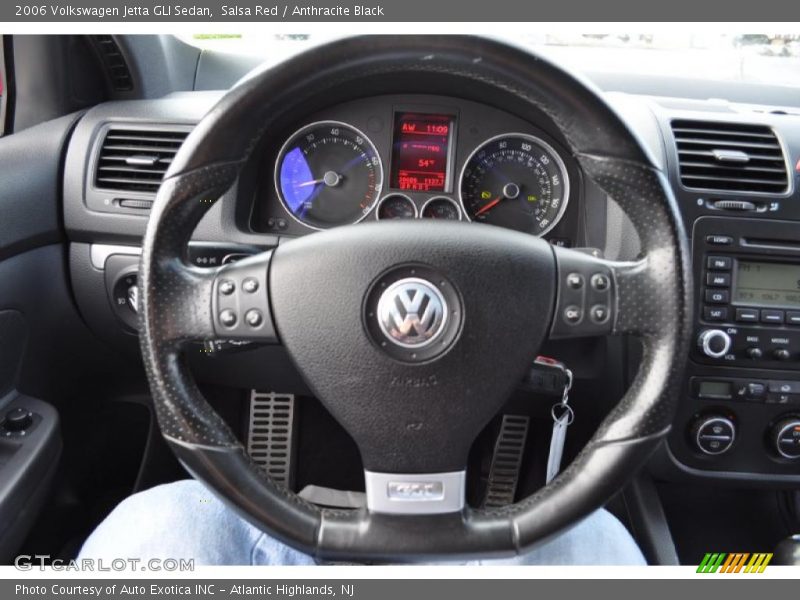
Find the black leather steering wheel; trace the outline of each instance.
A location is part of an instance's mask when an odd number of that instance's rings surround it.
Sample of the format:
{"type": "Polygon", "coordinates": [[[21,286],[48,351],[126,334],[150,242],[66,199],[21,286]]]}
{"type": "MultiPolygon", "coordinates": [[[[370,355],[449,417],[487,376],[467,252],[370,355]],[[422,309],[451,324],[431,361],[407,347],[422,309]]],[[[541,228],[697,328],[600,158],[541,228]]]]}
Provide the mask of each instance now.
{"type": "Polygon", "coordinates": [[[252,523],[295,548],[326,559],[414,559],[515,554],[553,536],[605,503],[647,459],[671,426],[689,340],[691,291],[686,237],[666,179],[633,134],[590,85],[526,51],[479,38],[452,36],[356,37],[321,47],[251,77],[228,92],[189,135],[160,189],[145,236],[140,268],[140,339],[161,431],[185,467],[252,523]],[[440,89],[481,88],[484,98],[498,98],[543,111],[559,127],[584,173],[619,203],[637,229],[643,249],[639,261],[613,262],[551,245],[533,236],[488,226],[451,222],[375,222],[335,228],[281,244],[277,249],[220,268],[197,268],[184,259],[187,241],[202,215],[236,180],[258,142],[299,106],[310,110],[327,98],[366,94],[371,89],[428,93],[436,86],[440,89]],[[577,458],[554,481],[523,501],[500,509],[473,509],[464,504],[466,456],[475,437],[497,412],[528,368],[545,338],[629,334],[642,337],[643,359],[633,384],[577,458]],[[202,397],[181,353],[187,342],[221,337],[281,342],[315,394],[357,442],[364,462],[368,507],[357,510],[327,510],[311,505],[272,481],[252,463],[235,435],[202,397]],[[429,339],[400,346],[376,321],[400,293],[423,294],[433,309],[429,339]],[[595,321],[588,310],[598,302],[611,308],[607,319],[595,321]],[[575,325],[563,318],[568,307],[578,307],[585,316],[575,325]],[[579,273],[587,283],[576,290],[566,283],[568,274],[579,273]],[[262,320],[245,318],[251,310],[258,310],[262,320]],[[598,276],[603,285],[589,285],[598,276]]]}

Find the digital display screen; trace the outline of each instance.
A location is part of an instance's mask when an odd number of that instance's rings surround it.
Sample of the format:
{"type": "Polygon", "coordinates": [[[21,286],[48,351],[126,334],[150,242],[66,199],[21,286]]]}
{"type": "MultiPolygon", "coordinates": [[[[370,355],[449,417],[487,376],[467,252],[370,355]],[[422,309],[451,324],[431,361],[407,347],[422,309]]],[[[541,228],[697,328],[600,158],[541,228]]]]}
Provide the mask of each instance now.
{"type": "Polygon", "coordinates": [[[747,261],[738,260],[737,265],[735,286],[733,297],[734,303],[747,305],[764,306],[800,307],[800,265],[776,263],[747,261]]]}
{"type": "Polygon", "coordinates": [[[390,185],[393,189],[424,192],[448,192],[450,185],[450,152],[453,133],[454,118],[450,115],[397,112],[395,118],[390,185]]]}
{"type": "Polygon", "coordinates": [[[731,386],[729,382],[701,381],[699,385],[698,396],[702,398],[731,398],[731,386]]]}

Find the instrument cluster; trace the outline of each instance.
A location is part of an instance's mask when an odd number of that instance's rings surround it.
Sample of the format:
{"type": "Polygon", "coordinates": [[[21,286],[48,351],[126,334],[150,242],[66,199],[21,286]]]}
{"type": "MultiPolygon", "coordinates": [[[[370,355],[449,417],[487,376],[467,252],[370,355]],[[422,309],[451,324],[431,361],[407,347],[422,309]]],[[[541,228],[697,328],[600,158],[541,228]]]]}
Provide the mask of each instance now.
{"type": "Polygon", "coordinates": [[[297,234],[361,222],[366,219],[424,219],[461,220],[495,225],[540,236],[547,234],[560,224],[576,191],[577,169],[565,148],[543,129],[500,110],[467,101],[447,98],[405,96],[368,99],[334,107],[311,118],[286,135],[279,148],[265,153],[272,181],[263,181],[253,228],[297,234]]]}

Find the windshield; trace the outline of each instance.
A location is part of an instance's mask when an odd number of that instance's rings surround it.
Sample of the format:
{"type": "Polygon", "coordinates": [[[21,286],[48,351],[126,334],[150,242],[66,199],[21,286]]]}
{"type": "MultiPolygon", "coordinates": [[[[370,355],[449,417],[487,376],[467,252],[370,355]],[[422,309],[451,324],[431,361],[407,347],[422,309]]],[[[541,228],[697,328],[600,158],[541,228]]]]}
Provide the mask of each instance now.
{"type": "MultiPolygon", "coordinates": [[[[525,36],[514,36],[514,41],[588,76],[599,72],[702,79],[706,81],[734,81],[800,87],[800,34],[761,33],[757,34],[718,34],[678,33],[674,32],[653,34],[643,33],[536,34],[525,36]]],[[[202,48],[258,56],[270,63],[276,63],[305,50],[344,36],[331,34],[307,33],[266,35],[262,34],[200,34],[181,36],[183,40],[202,48]]]]}

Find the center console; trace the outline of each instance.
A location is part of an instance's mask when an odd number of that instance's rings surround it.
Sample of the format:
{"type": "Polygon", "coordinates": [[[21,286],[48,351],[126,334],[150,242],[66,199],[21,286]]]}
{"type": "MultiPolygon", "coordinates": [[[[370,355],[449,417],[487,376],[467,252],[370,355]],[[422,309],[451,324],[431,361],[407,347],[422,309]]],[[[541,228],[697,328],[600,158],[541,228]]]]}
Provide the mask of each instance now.
{"type": "Polygon", "coordinates": [[[694,224],[692,235],[695,311],[695,342],[691,351],[687,385],[678,420],[684,427],[673,435],[671,449],[682,463],[700,469],[782,475],[800,475],[800,308],[800,224],[795,222],[731,217],[700,217],[694,224]]]}
{"type": "Polygon", "coordinates": [[[672,466],[691,476],[796,487],[800,480],[800,201],[798,197],[798,118],[770,128],[727,124],[716,120],[690,121],[668,117],[662,122],[666,135],[674,140],[676,153],[671,171],[691,245],[694,286],[694,332],[677,416],[667,447],[672,466]],[[749,185],[750,178],[784,170],[783,189],[741,192],[702,188],[749,185]],[[777,158],[770,163],[757,157],[768,144],[777,158]],[[737,162],[729,161],[721,149],[728,149],[737,162]]]}

